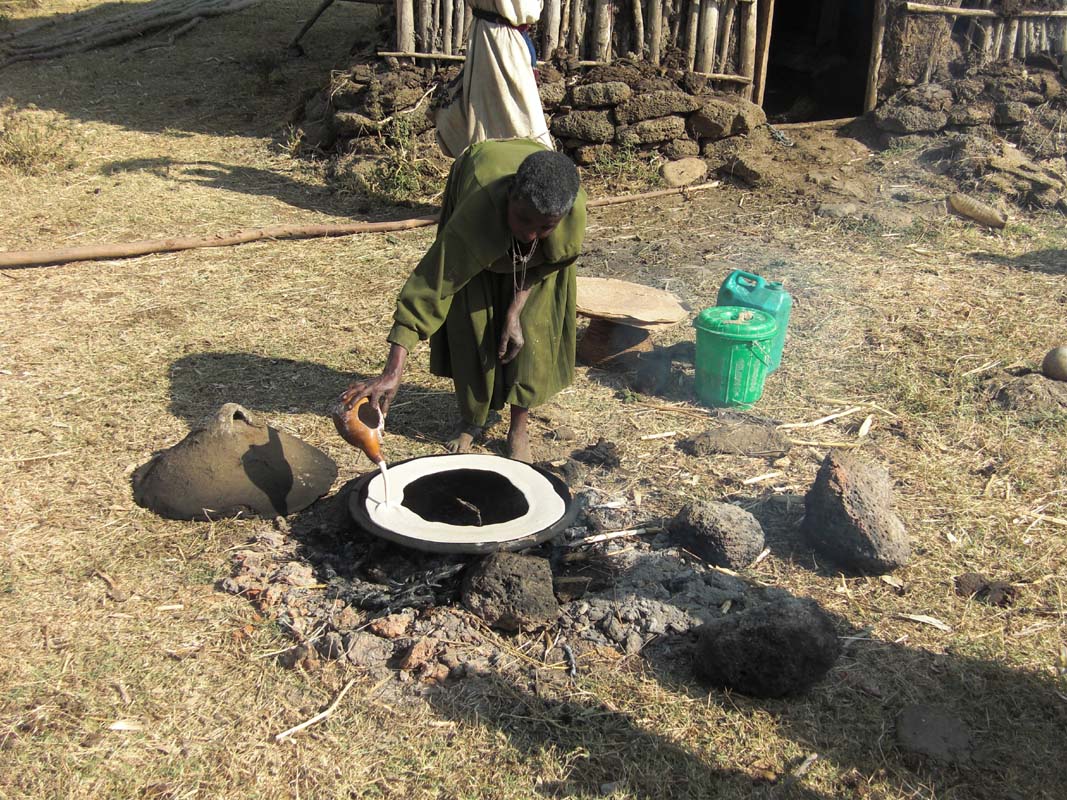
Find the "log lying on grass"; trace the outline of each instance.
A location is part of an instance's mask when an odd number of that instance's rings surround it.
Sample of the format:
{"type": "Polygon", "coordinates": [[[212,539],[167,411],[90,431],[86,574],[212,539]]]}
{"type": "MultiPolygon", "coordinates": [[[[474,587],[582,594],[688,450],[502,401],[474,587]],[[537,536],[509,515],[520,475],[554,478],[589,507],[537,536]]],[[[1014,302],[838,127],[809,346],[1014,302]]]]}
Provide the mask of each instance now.
{"type": "MultiPolygon", "coordinates": [[[[22,251],[0,252],[0,269],[56,265],[73,262],[124,258],[201,248],[230,246],[264,240],[289,240],[345,236],[364,233],[382,233],[413,229],[438,224],[437,215],[382,222],[299,226],[281,225],[239,230],[231,234],[205,237],[177,237],[116,244],[104,244],[45,251],[22,251]]],[[[676,194],[685,194],[719,186],[718,181],[699,185],[591,200],[586,207],[600,207],[676,194]]]]}
{"type": "Polygon", "coordinates": [[[174,26],[181,26],[196,18],[206,18],[239,11],[257,4],[260,0],[157,0],[126,12],[110,16],[90,15],[87,22],[67,26],[57,25],[55,31],[47,34],[36,33],[45,29],[35,26],[13,36],[0,46],[0,69],[19,62],[48,59],[117,44],[142,36],[146,33],[174,26]]]}

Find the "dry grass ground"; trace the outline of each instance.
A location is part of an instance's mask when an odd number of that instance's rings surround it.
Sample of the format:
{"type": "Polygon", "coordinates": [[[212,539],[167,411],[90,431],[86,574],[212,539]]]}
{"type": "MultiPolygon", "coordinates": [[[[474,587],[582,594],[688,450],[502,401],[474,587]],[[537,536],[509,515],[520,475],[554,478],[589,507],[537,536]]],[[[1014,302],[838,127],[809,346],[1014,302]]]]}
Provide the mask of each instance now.
{"type": "MultiPolygon", "coordinates": [[[[670,438],[642,440],[639,435],[707,428],[703,409],[687,402],[692,376],[681,372],[665,397],[628,400],[618,376],[586,369],[539,419],[534,444],[539,457],[565,453],[542,435],[564,418],[584,443],[602,435],[620,444],[624,467],[596,478],[598,488],[631,501],[639,491],[649,517],[672,512],[693,497],[730,497],[760,513],[774,553],[745,576],[817,599],[838,618],[848,651],[826,681],[804,698],[764,702],[707,690],[638,658],[587,663],[561,701],[547,703],[528,687],[502,681],[464,682],[426,701],[403,701],[336,663],[315,674],[281,670],[267,654],[288,645],[276,626],[212,585],[229,571],[229,553],[264,523],[229,519],[210,524],[165,522],[131,502],[130,471],[224,402],[238,402],[335,457],[345,481],[366,467],[337,436],[322,410],[352,376],[380,368],[392,297],[432,236],[427,229],[389,236],[274,243],[0,273],[0,667],[0,798],[524,798],[546,796],[637,798],[1058,798],[1067,786],[1067,631],[1067,419],[1009,414],[992,406],[981,380],[1004,366],[1035,365],[1048,347],[1067,341],[1067,239],[1061,217],[1020,218],[995,237],[956,219],[928,219],[902,235],[813,219],[791,200],[725,188],[702,196],[600,210],[592,216],[584,270],[668,287],[696,311],[711,304],[727,270],[743,266],[784,279],[797,300],[785,364],[770,380],[758,413],[792,423],[856,405],[863,411],[795,434],[818,444],[798,447],[775,478],[747,486],[743,481],[771,470],[763,460],[683,457],[670,438]],[[845,443],[889,467],[917,553],[900,590],[877,579],[845,579],[822,569],[792,533],[827,443],[845,443]],[[892,747],[892,720],[906,702],[946,703],[973,728],[977,742],[973,764],[941,768],[913,764],[892,747]],[[953,576],[977,570],[1017,584],[1015,607],[994,608],[955,595],[953,576]],[[357,685],[329,721],[276,745],[272,735],[316,714],[351,677],[357,685]],[[796,783],[762,783],[763,772],[788,773],[811,751],[821,756],[796,783]],[[949,633],[899,615],[930,614],[952,627],[949,633]],[[856,430],[869,414],[874,424],[862,440],[856,430]],[[107,574],[129,598],[107,590],[107,574]]],[[[35,173],[2,163],[0,249],[47,248],[281,223],[345,220],[350,200],[330,193],[318,166],[286,157],[284,119],[301,90],[317,85],[369,12],[338,3],[305,39],[311,58],[290,63],[277,54],[315,3],[285,0],[202,25],[170,48],[133,55],[126,46],[0,72],[6,115],[50,125],[71,162],[35,173]]],[[[394,458],[436,451],[452,410],[447,385],[429,377],[420,351],[407,372],[386,443],[394,458]]],[[[92,3],[5,6],[14,18],[83,10],[92,3]]],[[[885,163],[888,180],[921,182],[907,164],[885,163]]],[[[679,327],[663,343],[692,335],[679,327]]]]}

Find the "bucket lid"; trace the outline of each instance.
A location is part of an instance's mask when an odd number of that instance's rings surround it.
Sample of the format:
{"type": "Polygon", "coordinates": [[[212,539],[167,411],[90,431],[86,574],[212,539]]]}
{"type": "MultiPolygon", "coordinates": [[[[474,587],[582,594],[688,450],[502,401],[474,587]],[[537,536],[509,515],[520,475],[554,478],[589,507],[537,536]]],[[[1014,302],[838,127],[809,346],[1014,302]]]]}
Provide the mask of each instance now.
{"type": "Polygon", "coordinates": [[[776,334],[778,325],[775,319],[769,314],[760,310],[735,306],[716,306],[704,310],[694,319],[693,326],[699,329],[726,338],[742,340],[760,340],[772,338],[776,334]]]}

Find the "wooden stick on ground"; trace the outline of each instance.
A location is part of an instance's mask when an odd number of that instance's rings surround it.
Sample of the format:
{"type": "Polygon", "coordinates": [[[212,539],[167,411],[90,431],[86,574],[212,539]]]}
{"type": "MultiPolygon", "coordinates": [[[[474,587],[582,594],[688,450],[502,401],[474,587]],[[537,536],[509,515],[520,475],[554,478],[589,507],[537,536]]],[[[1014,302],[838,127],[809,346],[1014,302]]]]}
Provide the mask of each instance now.
{"type": "MultiPolygon", "coordinates": [[[[296,226],[281,225],[239,230],[228,235],[219,234],[207,237],[180,237],[115,244],[91,245],[47,251],[22,251],[0,252],[0,268],[47,266],[80,261],[103,260],[201,248],[230,246],[268,239],[288,240],[344,236],[365,233],[382,233],[413,229],[437,224],[439,218],[435,215],[383,222],[296,226]]],[[[592,200],[587,203],[587,207],[594,208],[678,194],[686,194],[720,186],[718,181],[700,185],[592,200]]]]}
{"type": "Polygon", "coordinates": [[[329,706],[323,711],[302,723],[278,734],[274,737],[276,742],[280,742],[292,735],[326,718],[332,714],[346,694],[355,683],[355,679],[352,679],[344,686],[329,706]]]}

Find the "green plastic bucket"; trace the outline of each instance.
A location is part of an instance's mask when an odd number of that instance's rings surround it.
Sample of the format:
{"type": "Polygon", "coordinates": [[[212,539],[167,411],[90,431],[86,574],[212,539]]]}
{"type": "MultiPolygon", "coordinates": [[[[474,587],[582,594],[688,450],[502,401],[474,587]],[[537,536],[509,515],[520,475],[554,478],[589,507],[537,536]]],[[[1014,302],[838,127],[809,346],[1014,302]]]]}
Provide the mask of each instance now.
{"type": "Polygon", "coordinates": [[[734,306],[716,306],[700,313],[692,323],[697,330],[695,359],[696,375],[695,389],[701,402],[712,407],[749,407],[762,397],[765,380],[772,362],[772,346],[779,325],[770,314],[759,310],[734,306]]]}

